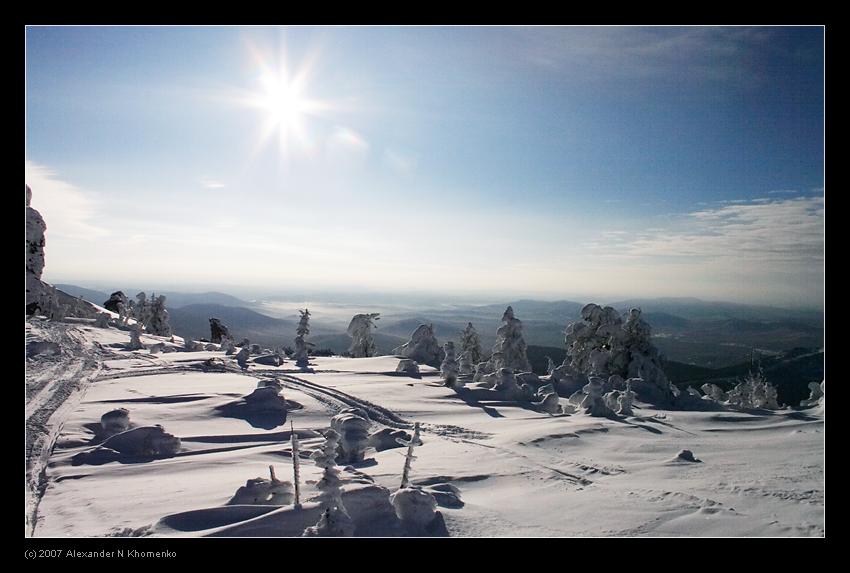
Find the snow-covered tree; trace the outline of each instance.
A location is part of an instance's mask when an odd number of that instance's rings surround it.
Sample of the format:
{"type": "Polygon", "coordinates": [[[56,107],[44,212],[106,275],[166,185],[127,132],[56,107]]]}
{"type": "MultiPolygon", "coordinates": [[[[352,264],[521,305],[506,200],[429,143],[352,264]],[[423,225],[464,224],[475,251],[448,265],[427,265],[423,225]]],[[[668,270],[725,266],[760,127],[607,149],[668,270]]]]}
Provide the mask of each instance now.
{"type": "Polygon", "coordinates": [[[473,365],[476,365],[482,361],[480,336],[470,321],[467,325],[461,333],[461,353],[469,353],[469,359],[473,365]]]}
{"type": "Polygon", "coordinates": [[[426,364],[435,367],[439,367],[444,357],[443,351],[440,347],[435,335],[433,325],[429,324],[420,324],[412,334],[410,340],[392,351],[394,355],[400,356],[414,360],[420,364],[426,364]]]}
{"type": "Polygon", "coordinates": [[[375,344],[372,335],[372,330],[375,326],[374,321],[379,320],[379,313],[372,313],[368,314],[358,314],[353,317],[348,327],[347,331],[348,335],[352,337],[352,344],[349,350],[350,354],[356,358],[374,356],[376,351],[375,344]]]}
{"type": "Polygon", "coordinates": [[[308,309],[304,309],[303,311],[299,310],[300,314],[300,319],[296,329],[295,348],[295,356],[296,366],[303,369],[309,367],[308,348],[309,344],[304,339],[309,333],[309,321],[310,313],[308,309]]]}
{"type": "Polygon", "coordinates": [[[522,334],[522,324],[520,320],[515,318],[512,307],[508,306],[502,317],[502,324],[497,331],[497,339],[493,349],[491,360],[493,370],[497,371],[502,368],[508,368],[516,372],[528,372],[532,369],[527,357],[527,347],[522,334]]]}
{"type": "Polygon", "coordinates": [[[440,366],[441,376],[445,381],[445,385],[453,387],[456,384],[458,376],[458,364],[455,355],[454,341],[447,341],[444,346],[444,351],[445,357],[440,366]]]}
{"type": "Polygon", "coordinates": [[[649,324],[642,319],[640,309],[631,308],[625,322],[615,309],[591,303],[582,308],[581,320],[568,325],[565,338],[567,356],[562,366],[555,369],[552,375],[558,378],[592,375],[607,378],[614,375],[624,378],[642,378],[660,400],[670,402],[678,395],[678,391],[668,380],[663,370],[663,357],[651,343],[651,330],[649,324]]]}
{"type": "Polygon", "coordinates": [[[155,335],[162,336],[172,336],[172,331],[169,322],[169,315],[165,306],[166,298],[163,294],[159,296],[152,298],[150,305],[149,319],[145,326],[148,332],[155,335]]]}
{"type": "Polygon", "coordinates": [[[311,457],[319,467],[323,468],[323,475],[317,484],[320,494],[317,499],[321,502],[322,513],[319,521],[316,526],[308,527],[304,532],[303,536],[343,537],[349,537],[353,535],[355,527],[343,504],[341,494],[339,472],[336,466],[337,449],[340,436],[335,430],[331,429],[324,432],[325,441],[321,449],[314,452],[311,457]]]}
{"type": "Polygon", "coordinates": [[[222,323],[220,319],[211,317],[209,320],[211,335],[210,342],[221,344],[225,338],[231,338],[231,345],[232,341],[228,328],[222,323]]]}

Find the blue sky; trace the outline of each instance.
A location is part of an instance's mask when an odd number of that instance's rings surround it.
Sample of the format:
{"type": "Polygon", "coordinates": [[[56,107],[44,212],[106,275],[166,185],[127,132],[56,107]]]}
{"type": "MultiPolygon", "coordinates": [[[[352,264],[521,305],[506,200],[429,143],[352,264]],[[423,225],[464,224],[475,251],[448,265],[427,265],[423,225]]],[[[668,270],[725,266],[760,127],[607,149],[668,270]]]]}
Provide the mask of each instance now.
{"type": "Polygon", "coordinates": [[[328,27],[317,28],[101,27],[31,27],[27,29],[27,178],[48,225],[47,280],[142,282],[151,286],[248,286],[275,290],[320,288],[397,290],[547,297],[680,296],[787,304],[821,303],[823,264],[823,32],[822,28],[662,27],[328,27]]]}

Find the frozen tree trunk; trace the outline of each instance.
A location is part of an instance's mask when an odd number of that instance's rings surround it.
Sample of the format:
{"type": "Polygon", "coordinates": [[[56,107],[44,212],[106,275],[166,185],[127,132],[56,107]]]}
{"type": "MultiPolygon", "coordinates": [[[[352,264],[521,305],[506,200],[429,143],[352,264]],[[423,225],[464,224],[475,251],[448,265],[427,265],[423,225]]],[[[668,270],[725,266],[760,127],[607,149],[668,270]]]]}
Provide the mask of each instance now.
{"type": "Polygon", "coordinates": [[[399,438],[396,440],[399,444],[408,446],[407,448],[400,489],[404,489],[408,486],[410,469],[411,469],[412,460],[416,459],[413,454],[414,448],[420,441],[420,426],[417,421],[414,425],[414,433],[409,441],[405,441],[399,438]]]}
{"type": "Polygon", "coordinates": [[[291,445],[293,465],[293,471],[294,491],[295,501],[294,506],[297,510],[301,508],[300,497],[300,464],[299,451],[300,451],[298,438],[296,433],[295,433],[293,424],[290,421],[291,427],[291,445]]]}

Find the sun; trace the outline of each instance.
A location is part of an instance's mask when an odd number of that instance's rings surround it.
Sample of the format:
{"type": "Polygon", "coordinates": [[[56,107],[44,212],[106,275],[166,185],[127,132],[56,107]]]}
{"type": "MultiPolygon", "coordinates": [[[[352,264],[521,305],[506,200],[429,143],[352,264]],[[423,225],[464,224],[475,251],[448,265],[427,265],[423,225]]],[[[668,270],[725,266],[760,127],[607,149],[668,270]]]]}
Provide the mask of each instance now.
{"type": "Polygon", "coordinates": [[[274,74],[266,73],[260,78],[261,90],[256,96],[255,102],[258,107],[266,111],[269,124],[278,129],[285,130],[290,130],[298,128],[309,105],[309,101],[303,95],[300,87],[285,77],[278,76],[274,74]]]}
{"type": "Polygon", "coordinates": [[[310,119],[316,119],[330,110],[330,104],[310,97],[309,92],[312,68],[315,61],[315,56],[306,58],[299,67],[289,67],[285,52],[279,53],[276,58],[270,57],[254,47],[250,46],[257,75],[253,86],[243,93],[240,102],[260,112],[261,116],[261,128],[257,152],[276,138],[280,154],[287,157],[296,151],[309,151],[311,147],[310,119]]]}

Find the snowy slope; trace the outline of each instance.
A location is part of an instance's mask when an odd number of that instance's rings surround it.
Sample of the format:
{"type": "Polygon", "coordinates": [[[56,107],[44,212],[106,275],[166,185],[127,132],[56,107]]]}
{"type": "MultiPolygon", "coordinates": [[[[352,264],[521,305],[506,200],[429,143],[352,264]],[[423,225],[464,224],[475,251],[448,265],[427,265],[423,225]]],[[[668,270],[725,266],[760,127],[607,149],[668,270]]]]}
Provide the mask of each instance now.
{"type": "MultiPolygon", "coordinates": [[[[811,410],[746,413],[661,411],[640,403],[635,417],[617,421],[578,414],[552,416],[505,402],[481,399],[486,393],[469,391],[465,398],[442,386],[434,370],[423,366],[421,380],[395,374],[398,358],[315,358],[312,373],[301,373],[290,362],[275,368],[252,363],[244,374],[222,352],[156,354],[122,349],[129,335],[120,330],[67,325],[79,348],[99,349],[78,400],[68,402],[60,424],[56,422],[56,445],[50,456],[34,536],[162,535],[167,536],[295,535],[317,518],[314,503],[295,513],[291,507],[227,506],[228,499],[250,478],[267,476],[270,463],[280,479],[291,480],[290,423],[301,438],[302,455],[323,442],[317,431],[328,428],[331,415],[354,405],[367,413],[374,429],[409,429],[413,422],[421,422],[423,446],[416,448],[411,478],[414,485],[450,484],[458,488],[461,502],[440,505],[446,534],[454,536],[818,536],[824,533],[824,483],[823,414],[811,410]],[[103,413],[118,407],[128,408],[133,424],[159,424],[182,440],[182,451],[169,458],[129,458],[105,462],[89,454],[96,447],[95,430],[103,413]],[[277,375],[286,398],[303,406],[277,422],[224,416],[220,407],[252,392],[260,378],[277,375]],[[210,356],[226,360],[228,372],[205,372],[198,366],[210,356]],[[686,462],[675,457],[681,449],[691,449],[700,462],[686,462]]],[[[400,448],[367,453],[367,460],[345,473],[352,514],[370,512],[369,479],[393,492],[398,488],[403,462],[400,448]]],[[[301,463],[304,499],[314,496],[320,470],[305,456],[301,463]]],[[[365,520],[355,535],[395,535],[393,528],[365,520]]],[[[28,368],[35,378],[48,367],[35,360],[28,368]]],[[[163,340],[142,335],[146,345],[163,340]]]]}

